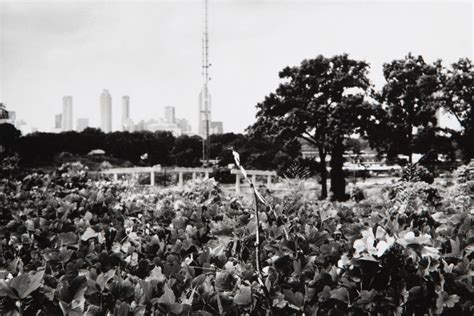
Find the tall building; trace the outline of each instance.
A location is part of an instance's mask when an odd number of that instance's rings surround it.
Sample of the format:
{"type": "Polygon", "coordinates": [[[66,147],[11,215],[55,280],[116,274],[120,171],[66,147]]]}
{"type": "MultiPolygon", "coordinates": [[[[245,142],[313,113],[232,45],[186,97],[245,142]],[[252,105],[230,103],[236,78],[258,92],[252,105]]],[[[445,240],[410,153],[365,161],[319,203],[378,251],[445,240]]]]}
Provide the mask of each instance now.
{"type": "Polygon", "coordinates": [[[78,118],[77,121],[76,129],[78,132],[82,132],[85,129],[89,127],[89,119],[87,118],[78,118]]]}
{"type": "Polygon", "coordinates": [[[55,130],[57,131],[61,131],[62,129],[62,114],[56,114],[55,117],[55,130]]]}
{"type": "Polygon", "coordinates": [[[212,123],[211,121],[210,134],[223,134],[223,122],[221,121],[213,121],[212,123]]]}
{"type": "Polygon", "coordinates": [[[68,131],[73,130],[73,101],[72,96],[64,96],[63,99],[62,123],[62,130],[64,131],[68,131]]]}
{"type": "Polygon", "coordinates": [[[108,90],[104,89],[100,97],[100,128],[103,132],[108,133],[112,131],[112,99],[110,94],[108,90]]]}
{"type": "Polygon", "coordinates": [[[123,96],[122,99],[122,130],[132,132],[133,130],[133,123],[130,117],[130,100],[129,96],[123,96]]]}
{"type": "Polygon", "coordinates": [[[164,110],[164,114],[165,122],[168,123],[174,123],[176,122],[175,113],[175,108],[172,106],[165,106],[164,110]]]}

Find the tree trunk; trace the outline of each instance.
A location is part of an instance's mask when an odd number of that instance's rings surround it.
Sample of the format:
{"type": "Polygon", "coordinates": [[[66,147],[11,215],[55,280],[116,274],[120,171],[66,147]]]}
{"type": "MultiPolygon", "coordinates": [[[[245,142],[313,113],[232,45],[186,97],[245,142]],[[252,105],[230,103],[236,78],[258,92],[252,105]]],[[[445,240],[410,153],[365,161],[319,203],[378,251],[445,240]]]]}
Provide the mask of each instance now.
{"type": "Polygon", "coordinates": [[[345,184],[346,186],[343,170],[344,156],[343,158],[344,151],[344,147],[342,141],[338,141],[335,145],[331,154],[331,159],[330,163],[331,169],[330,174],[331,180],[331,184],[332,200],[343,201],[347,199],[345,192],[345,184]]]}
{"type": "Polygon", "coordinates": [[[325,153],[323,148],[319,147],[318,150],[319,150],[320,164],[321,187],[321,194],[320,199],[326,199],[328,195],[327,184],[327,178],[326,157],[326,153],[325,153]]]}

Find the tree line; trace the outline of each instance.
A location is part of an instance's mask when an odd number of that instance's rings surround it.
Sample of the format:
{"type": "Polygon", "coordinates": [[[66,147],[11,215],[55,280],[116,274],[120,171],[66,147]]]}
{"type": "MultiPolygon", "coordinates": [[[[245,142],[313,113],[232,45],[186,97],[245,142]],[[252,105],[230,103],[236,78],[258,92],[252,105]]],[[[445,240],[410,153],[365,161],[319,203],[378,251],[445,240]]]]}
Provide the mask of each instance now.
{"type": "MultiPolygon", "coordinates": [[[[11,124],[1,124],[0,133],[3,137],[0,142],[6,149],[4,154],[16,152],[19,156],[21,164],[25,166],[37,166],[51,164],[58,155],[65,152],[77,155],[85,155],[95,149],[102,149],[109,156],[131,162],[135,165],[151,165],[197,167],[202,165],[202,137],[184,135],[176,137],[170,132],[162,131],[152,132],[148,131],[103,133],[100,129],[88,128],[81,132],[70,131],[59,133],[53,133],[37,132],[20,137],[20,133],[11,124]],[[146,155],[146,159],[142,158],[146,155]]],[[[218,165],[224,167],[234,162],[231,149],[241,152],[242,161],[250,168],[257,169],[280,169],[298,157],[300,153],[300,146],[298,142],[294,142],[291,146],[281,148],[268,137],[262,136],[256,136],[250,137],[243,134],[228,133],[220,135],[211,135],[211,157],[219,161],[218,165]]]]}

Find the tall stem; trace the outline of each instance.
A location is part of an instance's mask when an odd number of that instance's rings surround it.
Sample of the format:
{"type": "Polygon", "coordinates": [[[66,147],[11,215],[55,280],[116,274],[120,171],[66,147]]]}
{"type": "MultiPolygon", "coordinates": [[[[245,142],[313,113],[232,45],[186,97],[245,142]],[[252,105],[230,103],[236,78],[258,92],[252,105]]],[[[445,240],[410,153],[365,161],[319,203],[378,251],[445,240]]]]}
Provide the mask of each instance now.
{"type": "Polygon", "coordinates": [[[256,234],[255,250],[256,252],[256,268],[259,275],[261,274],[260,263],[260,223],[259,214],[258,199],[256,195],[254,189],[254,185],[252,181],[251,183],[252,191],[254,192],[253,197],[254,195],[255,211],[257,225],[256,234]]]}
{"type": "Polygon", "coordinates": [[[318,151],[319,149],[320,165],[321,185],[321,199],[326,199],[328,194],[327,189],[327,178],[326,159],[326,153],[325,153],[323,148],[319,146],[318,151]]]}

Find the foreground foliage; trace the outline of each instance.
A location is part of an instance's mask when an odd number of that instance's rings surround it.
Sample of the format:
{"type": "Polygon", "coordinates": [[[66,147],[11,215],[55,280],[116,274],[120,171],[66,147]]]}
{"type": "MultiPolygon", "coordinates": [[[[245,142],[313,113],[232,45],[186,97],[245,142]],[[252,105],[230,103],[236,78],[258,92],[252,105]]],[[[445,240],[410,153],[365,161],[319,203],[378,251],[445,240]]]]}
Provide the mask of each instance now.
{"type": "Polygon", "coordinates": [[[84,167],[79,164],[66,164],[52,174],[32,174],[20,180],[6,179],[0,181],[0,291],[2,315],[148,315],[152,314],[187,315],[227,314],[276,315],[365,315],[377,313],[394,315],[451,314],[473,314],[473,268],[474,236],[472,227],[474,186],[466,168],[457,170],[455,183],[445,188],[418,182],[402,182],[387,191],[384,197],[343,204],[306,200],[298,189],[282,200],[266,196],[272,208],[259,204],[261,274],[257,273],[255,260],[257,224],[252,204],[237,198],[224,195],[213,180],[186,184],[185,188],[162,190],[130,187],[127,183],[90,180],[84,167]]]}

